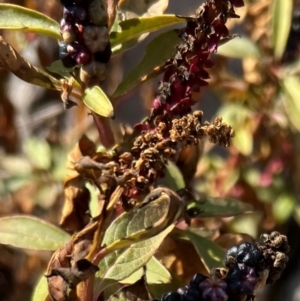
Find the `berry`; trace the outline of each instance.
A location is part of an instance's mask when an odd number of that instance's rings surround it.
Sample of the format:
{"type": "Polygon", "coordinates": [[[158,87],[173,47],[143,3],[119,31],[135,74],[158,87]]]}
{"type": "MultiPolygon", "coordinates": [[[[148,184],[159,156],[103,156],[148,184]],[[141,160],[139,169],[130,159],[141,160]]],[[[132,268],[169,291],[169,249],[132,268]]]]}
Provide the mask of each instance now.
{"type": "Polygon", "coordinates": [[[258,263],[262,256],[262,252],[258,249],[256,245],[248,243],[249,242],[244,242],[239,245],[235,246],[226,251],[226,266],[230,267],[236,264],[236,262],[239,263],[243,263],[249,266],[253,267],[258,263]]]}
{"type": "Polygon", "coordinates": [[[202,293],[202,299],[205,301],[225,301],[228,299],[227,290],[227,285],[225,281],[220,279],[214,278],[207,278],[207,279],[201,282],[199,286],[202,293]]]}
{"type": "Polygon", "coordinates": [[[74,28],[71,24],[70,24],[67,23],[62,26],[61,27],[61,34],[64,41],[64,42],[69,43],[71,43],[75,41],[76,39],[76,34],[74,28]]]}
{"type": "Polygon", "coordinates": [[[63,13],[63,17],[66,21],[67,22],[81,22],[85,20],[87,15],[86,10],[83,8],[76,5],[72,5],[64,8],[63,13]]]}
{"type": "Polygon", "coordinates": [[[62,61],[63,65],[67,68],[71,68],[75,66],[76,65],[76,61],[71,57],[67,50],[68,46],[68,44],[64,42],[60,42],[59,45],[59,57],[62,61]]]}
{"type": "Polygon", "coordinates": [[[62,5],[67,6],[72,5],[74,2],[74,0],[59,0],[59,1],[62,5]]]}
{"type": "Polygon", "coordinates": [[[238,264],[230,269],[228,274],[226,278],[226,280],[229,290],[233,293],[239,295],[253,295],[255,287],[258,281],[258,279],[254,268],[252,267],[247,266],[244,264],[238,264]]]}
{"type": "Polygon", "coordinates": [[[202,281],[204,281],[207,277],[201,274],[195,274],[191,280],[189,284],[191,288],[192,287],[195,286],[199,286],[202,281]]]}
{"type": "Polygon", "coordinates": [[[86,45],[92,53],[96,53],[99,52],[104,51],[107,46],[109,43],[109,35],[108,30],[105,26],[100,27],[96,26],[85,26],[83,32],[83,38],[86,45]]]}
{"type": "Polygon", "coordinates": [[[112,52],[111,49],[110,44],[109,42],[104,51],[95,53],[94,55],[94,59],[98,62],[103,63],[105,64],[109,62],[112,52]]]}
{"type": "Polygon", "coordinates": [[[162,301],[180,301],[181,295],[177,292],[168,292],[170,293],[163,294],[161,300],[162,301]]]}
{"type": "Polygon", "coordinates": [[[107,1],[108,0],[92,0],[88,7],[88,15],[90,19],[95,25],[104,26],[108,24],[107,2],[107,1]]]}
{"type": "Polygon", "coordinates": [[[92,58],[91,53],[87,50],[89,49],[84,48],[77,54],[76,59],[77,64],[82,65],[84,65],[90,62],[92,58]]]}

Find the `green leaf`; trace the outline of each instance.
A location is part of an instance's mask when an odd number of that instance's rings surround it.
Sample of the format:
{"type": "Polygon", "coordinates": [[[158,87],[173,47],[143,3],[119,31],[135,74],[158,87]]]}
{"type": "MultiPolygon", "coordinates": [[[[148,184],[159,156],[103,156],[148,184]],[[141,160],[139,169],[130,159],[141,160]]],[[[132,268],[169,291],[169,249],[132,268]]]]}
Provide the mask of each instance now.
{"type": "Polygon", "coordinates": [[[272,26],[271,30],[272,38],[272,45],[274,49],[274,56],[276,60],[280,60],[285,50],[288,37],[290,30],[292,20],[292,16],[293,0],[274,0],[271,7],[272,8],[271,15],[272,26]]]}
{"type": "Polygon", "coordinates": [[[113,107],[109,99],[102,89],[98,86],[93,86],[95,87],[85,89],[84,93],[83,94],[83,101],[85,105],[95,113],[101,116],[106,117],[112,117],[114,116],[114,112],[113,107]]]}
{"type": "Polygon", "coordinates": [[[30,216],[12,216],[6,217],[0,219],[0,244],[11,245],[20,248],[24,248],[40,250],[56,250],[68,242],[70,238],[69,234],[68,234],[57,227],[43,220],[30,216]]]}
{"type": "Polygon", "coordinates": [[[235,137],[232,139],[232,143],[239,152],[244,155],[247,156],[251,154],[253,147],[253,136],[250,131],[249,129],[240,127],[235,131],[235,137]]]}
{"type": "Polygon", "coordinates": [[[198,217],[224,217],[235,216],[240,214],[247,213],[253,211],[253,207],[250,205],[231,198],[206,197],[196,201],[190,202],[187,206],[187,210],[197,210],[199,213],[198,217]]]}
{"type": "Polygon", "coordinates": [[[32,297],[31,301],[45,301],[48,295],[48,287],[47,278],[44,276],[42,276],[39,281],[35,287],[32,297]]]}
{"type": "Polygon", "coordinates": [[[96,276],[102,279],[96,282],[95,288],[95,292],[97,296],[106,287],[117,281],[120,281],[128,277],[143,266],[149,261],[164,239],[173,229],[175,225],[171,225],[165,229],[161,232],[155,236],[140,242],[131,245],[129,248],[116,251],[106,256],[100,263],[99,267],[100,269],[96,276]]]}
{"type": "Polygon", "coordinates": [[[129,41],[137,38],[144,33],[148,33],[152,32],[174,25],[186,22],[187,19],[173,15],[160,15],[162,16],[147,17],[143,17],[130,19],[119,23],[120,27],[121,27],[121,31],[117,32],[111,32],[110,35],[111,46],[113,53],[115,48],[120,48],[120,45],[129,41]]]}
{"type": "Polygon", "coordinates": [[[186,231],[183,233],[185,233],[193,244],[200,258],[208,272],[213,268],[221,267],[224,266],[223,261],[225,257],[225,251],[218,245],[210,240],[200,236],[190,231],[186,231]]]}
{"type": "Polygon", "coordinates": [[[163,193],[160,197],[143,206],[124,213],[117,218],[113,222],[107,230],[103,239],[103,244],[107,246],[106,248],[110,250],[115,250],[126,247],[134,243],[151,237],[156,235],[170,225],[175,223],[183,216],[184,203],[179,199],[170,198],[167,194],[163,193]]]}
{"type": "Polygon", "coordinates": [[[286,221],[293,213],[297,202],[295,198],[292,194],[287,193],[283,193],[278,196],[278,197],[273,204],[272,209],[274,217],[279,223],[282,223],[286,221]]]}
{"type": "Polygon", "coordinates": [[[24,151],[28,158],[31,163],[37,168],[47,170],[50,168],[51,162],[51,149],[47,141],[45,140],[40,139],[32,137],[28,139],[27,139],[24,144],[24,151]]]}
{"type": "Polygon", "coordinates": [[[0,16],[1,14],[0,23],[0,28],[5,29],[16,30],[20,30],[40,34],[51,37],[57,39],[61,39],[59,24],[54,20],[45,15],[38,12],[34,10],[28,9],[21,6],[10,4],[0,4],[0,16]]]}
{"type": "MultiPolygon", "coordinates": [[[[169,271],[153,256],[152,257],[146,265],[146,275],[147,283],[150,284],[154,284],[169,283],[171,280],[171,275],[169,271]]],[[[144,272],[144,268],[141,268],[127,278],[121,281],[120,282],[120,283],[127,284],[133,284],[139,280],[143,276],[144,272]]]]}
{"type": "Polygon", "coordinates": [[[299,95],[300,87],[300,82],[297,76],[287,76],[282,79],[281,83],[283,90],[285,93],[283,99],[284,106],[287,113],[287,116],[292,125],[299,131],[300,131],[300,99],[299,95]]]}
{"type": "Polygon", "coordinates": [[[261,55],[259,50],[257,46],[250,40],[246,37],[237,37],[222,45],[218,47],[217,55],[218,54],[232,58],[236,58],[243,59],[249,57],[255,58],[259,58],[261,55]]]}
{"type": "Polygon", "coordinates": [[[164,70],[160,69],[172,55],[175,54],[175,47],[179,42],[178,31],[174,30],[170,30],[161,34],[155,38],[149,43],[147,47],[144,55],[140,62],[135,66],[121,83],[120,83],[112,97],[115,98],[122,96],[141,83],[157,75],[164,70]]]}
{"type": "Polygon", "coordinates": [[[167,167],[166,169],[165,180],[167,183],[166,187],[167,186],[171,189],[175,191],[179,190],[185,187],[185,184],[184,179],[181,173],[181,172],[174,162],[168,161],[167,167]]]}
{"type": "Polygon", "coordinates": [[[69,78],[71,77],[70,72],[72,72],[74,68],[67,68],[63,65],[61,60],[56,60],[58,61],[54,61],[48,68],[47,66],[47,70],[51,72],[62,76],[62,77],[69,78]]]}

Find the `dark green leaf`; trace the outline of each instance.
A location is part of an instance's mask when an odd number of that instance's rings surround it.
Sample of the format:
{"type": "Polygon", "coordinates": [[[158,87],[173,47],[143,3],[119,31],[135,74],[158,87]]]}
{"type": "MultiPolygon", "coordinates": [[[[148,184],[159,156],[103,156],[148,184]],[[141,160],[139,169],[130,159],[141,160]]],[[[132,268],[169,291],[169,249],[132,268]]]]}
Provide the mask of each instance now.
{"type": "Polygon", "coordinates": [[[176,164],[170,161],[169,160],[167,167],[165,176],[164,180],[166,181],[168,187],[173,190],[176,191],[181,189],[185,187],[185,183],[182,175],[180,170],[179,169],[176,165],[176,164]]]}
{"type": "Polygon", "coordinates": [[[29,216],[12,216],[10,217],[5,217],[0,219],[0,243],[3,244],[11,245],[15,247],[32,249],[43,250],[56,250],[63,245],[69,241],[70,237],[67,233],[55,226],[35,217],[29,216]]]}
{"type": "Polygon", "coordinates": [[[116,48],[120,48],[120,45],[138,37],[143,34],[156,31],[170,26],[186,22],[185,18],[174,16],[176,15],[161,15],[163,16],[146,17],[136,18],[127,20],[120,23],[121,31],[119,32],[111,32],[110,37],[112,52],[116,48]]]}
{"type": "Polygon", "coordinates": [[[54,20],[45,15],[38,12],[34,10],[28,9],[21,6],[10,4],[0,4],[0,16],[1,14],[0,23],[0,28],[4,29],[17,30],[21,30],[31,32],[48,36],[57,39],[61,39],[59,24],[54,20]]]}
{"type": "Polygon", "coordinates": [[[47,70],[51,72],[63,76],[61,77],[70,78],[70,72],[74,69],[72,68],[68,68],[64,67],[61,60],[56,60],[58,61],[54,61],[48,68],[47,66],[47,70]]]}
{"type": "Polygon", "coordinates": [[[31,301],[45,301],[47,297],[48,293],[48,285],[46,277],[42,276],[36,286],[34,290],[33,295],[31,301]]]}
{"type": "Polygon", "coordinates": [[[237,37],[222,45],[218,47],[218,49],[217,53],[221,55],[233,58],[239,58],[241,59],[249,57],[255,58],[259,58],[260,56],[260,52],[257,46],[250,40],[246,37],[237,37]]]}
{"type": "Polygon", "coordinates": [[[280,60],[283,54],[286,47],[286,44],[290,30],[292,18],[293,0],[274,0],[272,4],[272,10],[271,17],[272,27],[271,31],[272,35],[272,43],[274,50],[274,56],[276,60],[280,60]]]}
{"type": "Polygon", "coordinates": [[[163,71],[161,67],[165,64],[167,60],[175,54],[175,47],[179,42],[178,31],[174,30],[170,30],[159,35],[154,40],[150,42],[143,57],[139,63],[134,67],[126,77],[120,84],[115,92],[112,97],[117,98],[125,94],[135,87],[139,84],[157,75],[163,71]]]}
{"type": "Polygon", "coordinates": [[[283,101],[285,109],[287,113],[287,116],[292,125],[299,131],[300,131],[300,100],[299,96],[300,86],[300,82],[297,76],[287,76],[282,79],[281,84],[285,93],[283,97],[283,101]]]}
{"type": "Polygon", "coordinates": [[[218,245],[210,240],[200,236],[190,231],[185,231],[185,233],[193,244],[196,250],[199,255],[201,260],[208,271],[209,271],[213,268],[222,267],[223,265],[223,261],[225,257],[225,251],[218,245]]]}
{"type": "Polygon", "coordinates": [[[254,208],[250,205],[231,198],[217,198],[207,197],[205,198],[201,198],[200,200],[189,203],[187,207],[188,210],[196,209],[199,213],[198,217],[224,217],[233,216],[245,213],[251,212],[254,208]]]}
{"type": "Polygon", "coordinates": [[[83,96],[83,101],[87,107],[97,114],[104,117],[113,117],[114,113],[113,107],[109,99],[102,89],[98,86],[93,86],[95,87],[85,89],[83,96]]]}

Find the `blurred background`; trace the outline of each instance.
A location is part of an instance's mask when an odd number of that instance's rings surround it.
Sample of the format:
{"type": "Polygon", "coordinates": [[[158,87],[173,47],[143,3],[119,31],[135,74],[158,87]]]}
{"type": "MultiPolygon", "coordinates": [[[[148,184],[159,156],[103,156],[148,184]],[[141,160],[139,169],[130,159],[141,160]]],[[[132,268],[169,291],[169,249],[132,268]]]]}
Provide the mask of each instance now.
{"type": "MultiPolygon", "coordinates": [[[[248,0],[245,7],[235,10],[240,19],[229,22],[230,32],[241,35],[219,49],[219,54],[212,57],[216,65],[208,71],[211,77],[209,86],[202,89],[200,100],[195,107],[204,111],[204,120],[210,120],[217,114],[235,129],[236,135],[230,148],[225,150],[206,142],[202,159],[198,162],[196,175],[192,183],[195,190],[203,195],[221,197],[233,197],[253,205],[255,212],[233,218],[209,219],[202,222],[200,226],[210,231],[212,237],[226,248],[225,238],[236,239],[231,233],[240,233],[256,238],[263,232],[278,230],[288,235],[291,247],[289,264],[284,274],[276,284],[259,293],[258,300],[288,300],[295,301],[300,300],[300,205],[299,201],[300,179],[300,83],[299,79],[300,65],[300,0],[295,0],[291,10],[273,11],[274,0],[248,0]],[[276,38],[280,29],[280,19],[290,19],[287,39],[277,43],[276,38]]],[[[0,67],[0,217],[16,214],[34,215],[58,225],[63,199],[63,184],[67,155],[83,133],[96,140],[97,135],[87,110],[80,106],[64,112],[59,93],[25,83],[0,67]]],[[[30,300],[33,287],[46,268],[51,252],[24,251],[0,245],[0,300],[10,301],[30,300]]],[[[58,46],[55,40],[29,33],[0,30],[0,35],[34,65],[45,68],[58,58],[58,46]]],[[[157,77],[145,83],[124,97],[116,109],[116,121],[132,126],[148,114],[159,81],[157,77]]],[[[112,94],[121,81],[142,56],[147,45],[158,33],[154,33],[133,49],[113,57],[107,68],[108,76],[104,88],[108,95],[112,94]]],[[[39,11],[59,21],[62,15],[62,6],[55,0],[17,0],[0,2],[17,4],[39,11]]],[[[197,0],[170,0],[166,12],[190,16],[202,2],[197,0]]]]}

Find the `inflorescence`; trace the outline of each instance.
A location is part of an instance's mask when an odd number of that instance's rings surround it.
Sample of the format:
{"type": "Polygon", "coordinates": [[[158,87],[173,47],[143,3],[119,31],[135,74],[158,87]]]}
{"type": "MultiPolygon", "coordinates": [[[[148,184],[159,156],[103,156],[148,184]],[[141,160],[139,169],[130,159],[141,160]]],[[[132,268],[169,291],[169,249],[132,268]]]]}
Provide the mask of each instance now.
{"type": "Polygon", "coordinates": [[[270,235],[266,234],[261,235],[260,239],[253,244],[245,242],[230,248],[226,253],[225,264],[226,268],[219,268],[213,269],[208,277],[201,274],[197,274],[193,277],[188,285],[175,291],[164,294],[159,301],[233,301],[252,300],[255,296],[255,290],[266,284],[273,284],[279,277],[286,265],[288,258],[286,254],[289,250],[289,247],[286,236],[274,231],[270,235]]]}
{"type": "Polygon", "coordinates": [[[107,0],[59,0],[64,5],[63,18],[60,25],[60,30],[63,41],[59,42],[59,48],[60,58],[65,67],[71,68],[77,65],[81,65],[80,74],[80,80],[87,86],[99,84],[105,79],[105,64],[109,62],[111,55],[111,50],[109,38],[108,25],[107,0]]]}

